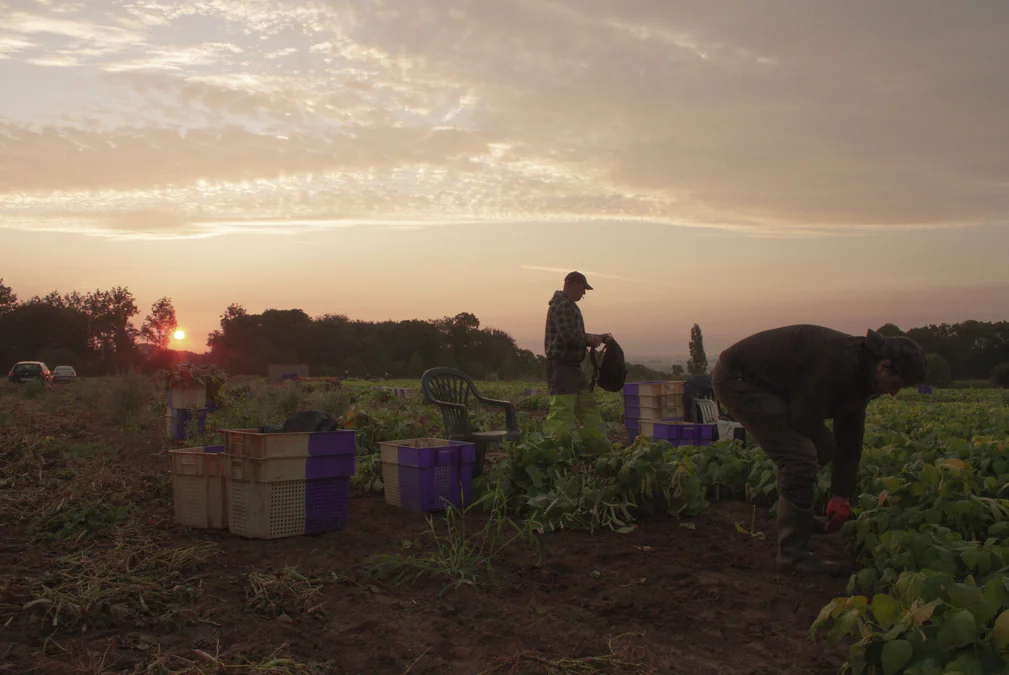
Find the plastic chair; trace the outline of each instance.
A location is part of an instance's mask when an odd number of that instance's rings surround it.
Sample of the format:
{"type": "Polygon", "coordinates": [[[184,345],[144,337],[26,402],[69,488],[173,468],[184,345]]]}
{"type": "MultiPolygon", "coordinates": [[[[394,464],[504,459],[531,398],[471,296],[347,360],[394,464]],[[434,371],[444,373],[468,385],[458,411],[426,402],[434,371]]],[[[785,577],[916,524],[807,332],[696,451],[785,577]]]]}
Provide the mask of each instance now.
{"type": "Polygon", "coordinates": [[[470,377],[462,371],[454,368],[439,367],[427,370],[423,375],[421,381],[421,388],[426,399],[440,407],[446,429],[447,440],[454,440],[474,443],[476,458],[474,476],[482,474],[485,454],[488,446],[505,441],[516,441],[520,435],[515,408],[513,402],[488,398],[481,395],[470,377]],[[491,406],[504,408],[505,416],[505,430],[474,432],[471,424],[467,405],[471,394],[476,401],[491,406]]]}

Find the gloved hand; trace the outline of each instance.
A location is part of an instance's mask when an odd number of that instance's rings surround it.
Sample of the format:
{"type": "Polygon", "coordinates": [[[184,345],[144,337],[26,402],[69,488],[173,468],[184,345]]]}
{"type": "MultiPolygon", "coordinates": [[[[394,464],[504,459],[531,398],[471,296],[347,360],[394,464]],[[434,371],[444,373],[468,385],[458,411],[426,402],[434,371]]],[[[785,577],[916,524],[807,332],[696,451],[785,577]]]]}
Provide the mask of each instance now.
{"type": "Polygon", "coordinates": [[[848,499],[838,496],[834,496],[829,502],[827,508],[827,520],[824,527],[825,532],[830,533],[840,530],[850,516],[850,504],[848,499]]]}

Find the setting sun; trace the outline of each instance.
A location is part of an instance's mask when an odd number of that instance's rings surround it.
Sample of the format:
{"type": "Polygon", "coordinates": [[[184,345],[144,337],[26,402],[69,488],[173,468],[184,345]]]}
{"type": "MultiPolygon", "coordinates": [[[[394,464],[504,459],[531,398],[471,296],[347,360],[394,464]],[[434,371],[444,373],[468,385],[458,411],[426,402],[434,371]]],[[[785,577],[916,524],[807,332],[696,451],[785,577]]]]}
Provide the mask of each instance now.
{"type": "Polygon", "coordinates": [[[174,338],[177,340],[181,340],[184,339],[185,335],[184,331],[180,330],[176,330],[174,334],[174,338]]]}

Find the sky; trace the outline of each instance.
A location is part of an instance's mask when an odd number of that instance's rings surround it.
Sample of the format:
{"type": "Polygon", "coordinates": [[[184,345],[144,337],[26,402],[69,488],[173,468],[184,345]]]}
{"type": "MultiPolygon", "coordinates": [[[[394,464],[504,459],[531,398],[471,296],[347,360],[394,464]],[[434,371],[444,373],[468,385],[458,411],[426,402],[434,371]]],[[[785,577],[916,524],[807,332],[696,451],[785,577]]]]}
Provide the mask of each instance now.
{"type": "Polygon", "coordinates": [[[630,356],[686,354],[691,324],[700,324],[710,356],[748,333],[808,321],[859,334],[890,321],[905,328],[938,322],[1009,319],[1009,3],[999,0],[953,3],[940,0],[748,0],[163,0],[0,0],[0,276],[20,297],[127,285],[145,314],[158,297],[171,296],[187,338],[176,346],[201,351],[227,305],[238,302],[251,312],[292,308],[369,320],[437,318],[467,311],[540,354],[547,302],[569,270],[583,271],[594,288],[580,304],[589,332],[611,332],[630,356]]]}

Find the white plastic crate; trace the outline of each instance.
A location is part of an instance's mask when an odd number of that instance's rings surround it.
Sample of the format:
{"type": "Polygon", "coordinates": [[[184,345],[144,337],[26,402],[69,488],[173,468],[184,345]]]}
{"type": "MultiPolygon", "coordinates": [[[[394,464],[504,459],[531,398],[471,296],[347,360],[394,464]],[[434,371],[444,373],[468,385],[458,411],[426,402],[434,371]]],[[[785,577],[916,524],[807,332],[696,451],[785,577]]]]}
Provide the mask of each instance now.
{"type": "Polygon", "coordinates": [[[227,529],[227,493],[225,479],[228,468],[227,458],[222,452],[208,453],[205,448],[189,448],[170,451],[174,514],[175,521],[184,526],[206,529],[227,529]]]}

